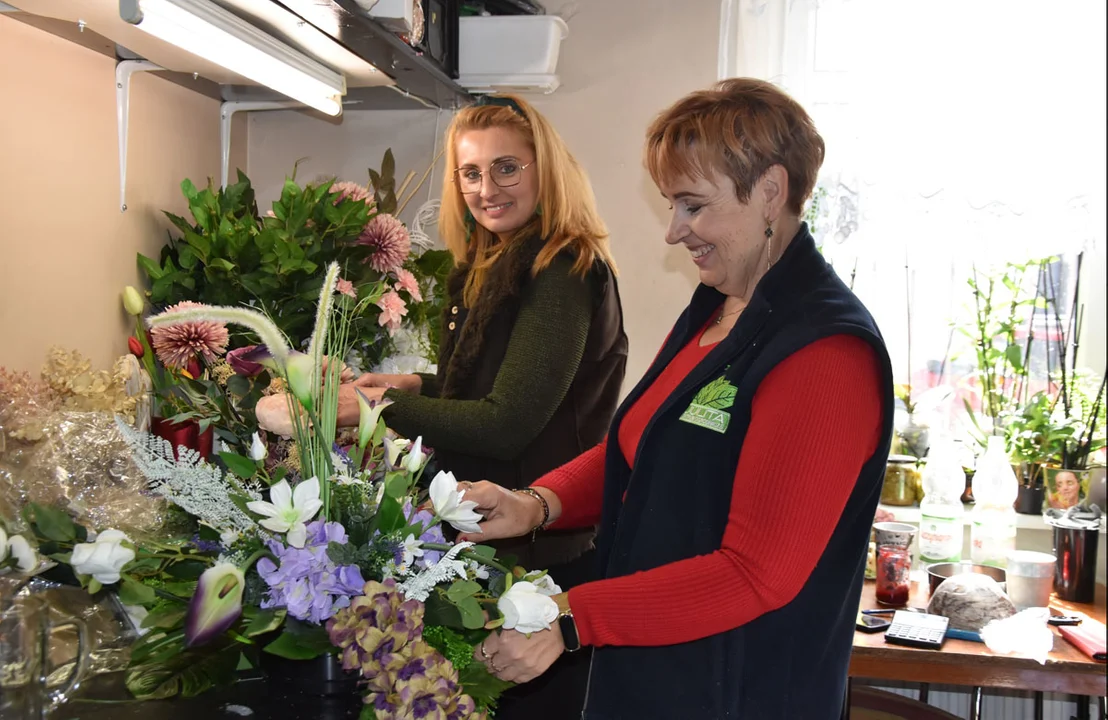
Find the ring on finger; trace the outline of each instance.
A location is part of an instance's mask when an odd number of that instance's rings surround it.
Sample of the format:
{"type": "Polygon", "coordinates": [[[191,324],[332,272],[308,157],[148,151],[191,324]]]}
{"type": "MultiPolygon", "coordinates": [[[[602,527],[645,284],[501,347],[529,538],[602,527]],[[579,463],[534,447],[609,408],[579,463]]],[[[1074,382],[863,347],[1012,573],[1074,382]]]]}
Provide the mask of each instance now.
{"type": "Polygon", "coordinates": [[[485,643],[483,640],[479,645],[479,650],[483,659],[489,663],[492,667],[492,658],[493,656],[488,653],[485,647],[485,643]]]}

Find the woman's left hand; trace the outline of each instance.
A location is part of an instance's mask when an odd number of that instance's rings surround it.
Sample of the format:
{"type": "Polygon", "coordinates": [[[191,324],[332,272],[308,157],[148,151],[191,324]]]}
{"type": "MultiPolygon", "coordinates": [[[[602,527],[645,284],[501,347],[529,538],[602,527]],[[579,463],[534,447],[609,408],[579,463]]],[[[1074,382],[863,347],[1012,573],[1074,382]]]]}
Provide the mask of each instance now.
{"type": "Polygon", "coordinates": [[[474,658],[488,666],[490,673],[502,680],[517,683],[523,683],[534,679],[546,671],[566,649],[559,626],[556,622],[548,629],[527,636],[514,630],[504,630],[492,633],[475,649],[474,658]]]}

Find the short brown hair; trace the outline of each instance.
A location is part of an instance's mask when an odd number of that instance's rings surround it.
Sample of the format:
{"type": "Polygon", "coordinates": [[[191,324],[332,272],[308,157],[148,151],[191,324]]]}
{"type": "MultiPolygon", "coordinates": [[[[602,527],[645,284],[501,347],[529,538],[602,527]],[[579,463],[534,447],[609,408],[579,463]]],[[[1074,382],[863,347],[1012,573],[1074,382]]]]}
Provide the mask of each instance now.
{"type": "Polygon", "coordinates": [[[807,112],[790,96],[770,83],[750,78],[736,78],[719,82],[710,89],[689,94],[658,116],[647,131],[645,163],[655,183],[670,182],[679,177],[706,177],[709,171],[732,178],[739,201],[747,202],[756,183],[771,166],[781,164],[788,173],[787,209],[798,216],[814,187],[825,153],[824,143],[807,112]]]}

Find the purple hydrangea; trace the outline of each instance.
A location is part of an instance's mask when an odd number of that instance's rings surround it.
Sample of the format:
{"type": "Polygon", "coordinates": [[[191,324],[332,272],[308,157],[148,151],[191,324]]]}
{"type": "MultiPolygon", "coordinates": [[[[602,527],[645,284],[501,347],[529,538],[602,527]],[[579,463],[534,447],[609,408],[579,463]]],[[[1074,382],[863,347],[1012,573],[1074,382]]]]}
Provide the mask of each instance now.
{"type": "MultiPolygon", "coordinates": [[[[419,540],[424,543],[436,543],[445,544],[446,541],[440,524],[435,524],[427,529],[419,536],[419,540]]],[[[422,567],[426,567],[437,563],[442,556],[442,551],[426,550],[416,564],[422,567]]],[[[425,526],[432,521],[434,517],[433,513],[427,510],[419,510],[412,519],[412,524],[420,523],[425,526]]]]}
{"type": "Polygon", "coordinates": [[[357,565],[338,566],[326,555],[329,543],[347,544],[347,536],[342,524],[318,520],[307,525],[307,541],[302,549],[288,547],[276,540],[268,540],[267,547],[277,559],[277,564],[269,558],[260,559],[256,565],[259,574],[270,588],[260,604],[262,608],[284,607],[293,618],[320,624],[333,616],[338,610],[349,606],[351,597],[362,595],[365,582],[357,565]]]}
{"type": "Polygon", "coordinates": [[[201,539],[199,534],[194,534],[191,543],[199,553],[210,553],[217,554],[223,551],[223,547],[220,541],[217,540],[213,541],[201,539]]]}

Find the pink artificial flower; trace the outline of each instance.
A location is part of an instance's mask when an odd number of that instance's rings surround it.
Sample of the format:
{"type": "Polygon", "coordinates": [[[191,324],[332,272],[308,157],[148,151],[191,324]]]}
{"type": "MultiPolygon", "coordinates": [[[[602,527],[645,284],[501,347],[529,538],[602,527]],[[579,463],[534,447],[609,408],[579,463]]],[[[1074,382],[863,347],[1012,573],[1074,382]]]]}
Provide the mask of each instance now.
{"type": "Polygon", "coordinates": [[[400,327],[403,317],[408,314],[406,304],[399,294],[391,289],[378,300],[377,304],[381,311],[378,320],[380,325],[387,328],[391,337],[400,327]]]}
{"type": "Polygon", "coordinates": [[[404,225],[392,215],[381,213],[373,217],[367,224],[356,242],[359,245],[368,246],[372,253],[363,261],[369,263],[374,270],[383,273],[392,272],[400,268],[409,255],[411,248],[410,235],[404,225]]]}
{"type": "Polygon", "coordinates": [[[333,183],[329,192],[338,194],[333,203],[336,205],[347,199],[371,203],[372,201],[368,189],[356,183],[349,181],[339,181],[333,183]]]}
{"type": "Polygon", "coordinates": [[[406,291],[415,302],[423,302],[418,281],[412,272],[402,268],[398,268],[395,272],[397,280],[395,287],[398,290],[406,291]]]}
{"type": "MultiPolygon", "coordinates": [[[[151,344],[158,358],[167,368],[187,369],[191,360],[200,355],[209,364],[224,353],[230,336],[224,324],[212,321],[191,321],[153,328],[150,332],[151,344]]],[[[167,313],[198,307],[199,303],[183,301],[168,308],[167,313]]]]}
{"type": "Polygon", "coordinates": [[[355,299],[357,298],[357,293],[351,281],[341,278],[339,278],[336,283],[336,291],[340,293],[355,299]]]}

